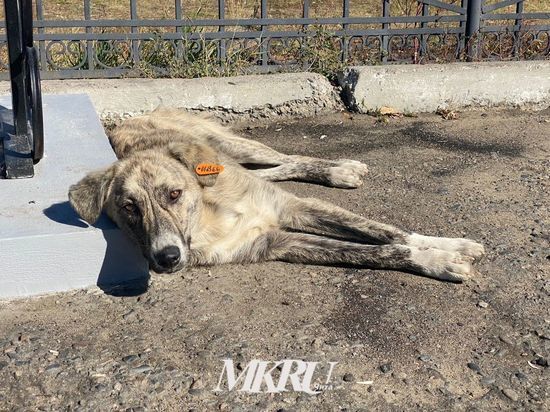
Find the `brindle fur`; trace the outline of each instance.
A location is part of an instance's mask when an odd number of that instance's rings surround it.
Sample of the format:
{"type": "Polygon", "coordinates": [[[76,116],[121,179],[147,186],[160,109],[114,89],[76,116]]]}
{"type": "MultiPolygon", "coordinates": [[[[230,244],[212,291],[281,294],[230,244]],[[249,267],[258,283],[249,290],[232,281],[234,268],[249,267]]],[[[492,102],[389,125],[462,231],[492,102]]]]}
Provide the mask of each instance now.
{"type": "Polygon", "coordinates": [[[128,120],[113,132],[111,140],[119,160],[106,170],[91,173],[69,189],[70,202],[83,219],[93,224],[103,210],[140,246],[152,269],[158,272],[171,272],[182,269],[186,265],[208,265],[228,263],[244,263],[274,260],[309,264],[340,265],[407,271],[438,279],[461,282],[473,273],[471,263],[484,254],[483,246],[468,239],[423,236],[370,220],[320,200],[298,198],[270,182],[293,179],[346,188],[358,187],[367,171],[365,164],[350,160],[326,160],[282,154],[260,143],[242,138],[212,121],[176,110],[160,109],[148,115],[128,120]],[[220,175],[198,176],[194,170],[199,163],[215,163],[224,165],[225,169],[220,175]],[[166,264],[166,250],[179,250],[179,259],[170,254],[170,264],[166,264]],[[265,168],[253,170],[244,169],[243,164],[261,165],[265,168]],[[181,190],[182,194],[175,202],[170,197],[170,193],[181,190]]]}

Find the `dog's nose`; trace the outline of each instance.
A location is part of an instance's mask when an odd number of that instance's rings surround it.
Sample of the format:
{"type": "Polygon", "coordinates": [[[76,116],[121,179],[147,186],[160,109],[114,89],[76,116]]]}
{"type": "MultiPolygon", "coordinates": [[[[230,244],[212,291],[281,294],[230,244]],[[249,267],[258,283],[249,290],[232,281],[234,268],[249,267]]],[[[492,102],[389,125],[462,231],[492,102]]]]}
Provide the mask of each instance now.
{"type": "Polygon", "coordinates": [[[155,255],[155,259],[159,265],[165,268],[171,268],[178,264],[181,258],[181,254],[179,248],[175,246],[168,246],[163,249],[155,255]]]}

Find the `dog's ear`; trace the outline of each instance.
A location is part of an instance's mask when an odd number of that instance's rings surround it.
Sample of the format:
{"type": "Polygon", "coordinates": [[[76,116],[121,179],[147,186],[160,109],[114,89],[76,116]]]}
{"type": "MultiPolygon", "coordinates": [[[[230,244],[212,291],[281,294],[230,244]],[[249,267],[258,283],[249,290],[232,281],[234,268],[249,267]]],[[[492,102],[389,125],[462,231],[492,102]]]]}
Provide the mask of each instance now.
{"type": "Polygon", "coordinates": [[[83,220],[91,224],[95,223],[99,217],[106,201],[115,172],[115,167],[113,166],[105,170],[92,172],[77,183],[71,186],[69,190],[69,199],[70,203],[83,220]]]}
{"type": "Polygon", "coordinates": [[[218,173],[206,174],[199,174],[196,168],[200,165],[210,165],[215,167],[219,167],[218,162],[219,162],[217,152],[208,145],[199,143],[173,143],[169,145],[169,150],[172,156],[174,157],[184,164],[196,177],[201,186],[213,186],[217,180],[218,173]]]}

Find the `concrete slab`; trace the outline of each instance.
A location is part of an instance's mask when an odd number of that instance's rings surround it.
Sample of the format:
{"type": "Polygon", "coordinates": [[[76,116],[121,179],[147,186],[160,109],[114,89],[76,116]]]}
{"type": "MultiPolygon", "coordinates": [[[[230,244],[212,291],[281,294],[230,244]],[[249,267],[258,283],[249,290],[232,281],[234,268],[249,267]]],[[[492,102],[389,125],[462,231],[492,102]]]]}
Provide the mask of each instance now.
{"type": "MultiPolygon", "coordinates": [[[[68,203],[67,192],[70,185],[76,182],[88,172],[111,164],[116,159],[90,99],[85,95],[44,96],[45,155],[43,160],[35,166],[35,177],[31,179],[15,180],[0,179],[0,298],[9,298],[61,291],[93,285],[108,288],[134,280],[141,282],[148,277],[147,264],[137,249],[105,215],[92,227],[81,221],[68,203]]],[[[0,101],[0,111],[11,107],[11,96],[1,96],[0,101]]]]}
{"type": "Polygon", "coordinates": [[[342,74],[339,79],[347,105],[363,113],[375,111],[385,106],[394,108],[403,113],[434,112],[439,108],[461,109],[468,108],[499,106],[529,109],[544,109],[550,106],[550,61],[522,61],[520,62],[495,62],[415,65],[374,66],[351,67],[342,74]]]}

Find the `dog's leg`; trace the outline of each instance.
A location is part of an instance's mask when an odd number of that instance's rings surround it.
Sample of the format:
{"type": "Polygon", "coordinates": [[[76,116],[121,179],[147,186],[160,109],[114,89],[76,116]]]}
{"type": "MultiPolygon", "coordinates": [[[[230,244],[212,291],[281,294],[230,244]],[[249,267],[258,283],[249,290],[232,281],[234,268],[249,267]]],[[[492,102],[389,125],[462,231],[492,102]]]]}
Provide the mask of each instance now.
{"type": "Polygon", "coordinates": [[[295,156],[291,156],[288,162],[272,168],[252,170],[251,172],[262,179],[270,181],[280,181],[293,180],[318,183],[333,187],[346,188],[356,188],[362,185],[362,179],[368,172],[367,166],[360,162],[351,160],[339,160],[335,161],[318,159],[306,158],[295,156]]]}
{"type": "Polygon", "coordinates": [[[294,197],[289,199],[281,215],[281,227],[306,232],[323,234],[335,236],[346,240],[363,243],[378,244],[400,244],[422,249],[435,248],[451,252],[457,252],[476,259],[484,255],[483,246],[469,239],[455,238],[445,238],[425,236],[410,232],[385,224],[370,220],[333,205],[317,199],[302,199],[294,197]]]}
{"type": "Polygon", "coordinates": [[[286,155],[258,142],[242,138],[220,129],[220,133],[210,133],[208,137],[208,143],[225,154],[242,164],[249,164],[271,166],[271,168],[251,170],[253,174],[263,179],[271,181],[296,180],[324,184],[330,186],[344,188],[356,188],[362,184],[362,178],[367,174],[368,170],[366,165],[358,161],[342,159],[338,160],[327,160],[295,155],[286,155]]]}
{"type": "Polygon", "coordinates": [[[309,234],[284,232],[272,232],[267,235],[268,240],[259,240],[266,249],[265,260],[280,260],[295,263],[329,265],[348,265],[376,269],[391,269],[415,273],[436,279],[457,282],[462,282],[471,276],[473,272],[471,265],[473,259],[456,252],[450,252],[432,248],[422,249],[410,246],[394,244],[390,245],[367,245],[337,240],[309,234]]]}

